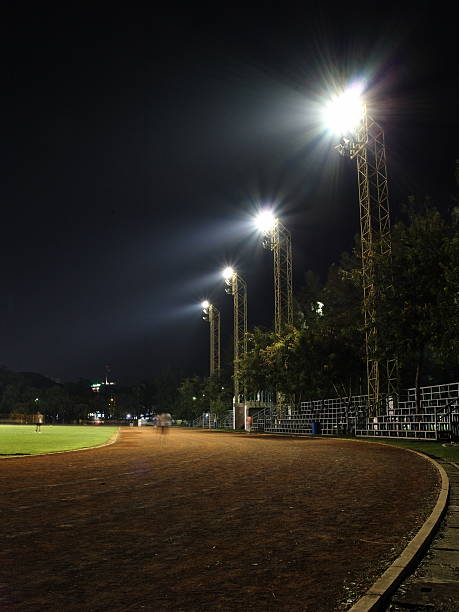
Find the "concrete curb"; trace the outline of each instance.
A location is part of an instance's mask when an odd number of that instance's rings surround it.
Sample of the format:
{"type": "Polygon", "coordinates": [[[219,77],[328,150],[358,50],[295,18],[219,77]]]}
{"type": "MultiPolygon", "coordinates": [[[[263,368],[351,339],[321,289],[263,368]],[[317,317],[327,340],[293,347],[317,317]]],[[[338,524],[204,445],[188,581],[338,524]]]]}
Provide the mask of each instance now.
{"type": "Polygon", "coordinates": [[[449,493],[449,479],[443,467],[434,460],[426,455],[410,449],[403,449],[416,454],[431,462],[441,475],[441,489],[434,509],[423,525],[401,554],[381,576],[374,583],[360,599],[347,612],[367,612],[383,610],[388,599],[394,592],[402,581],[410,572],[431,541],[446,511],[449,493]]]}
{"type": "Polygon", "coordinates": [[[57,451],[46,453],[29,454],[19,455],[0,456],[0,460],[16,459],[20,459],[45,456],[59,454],[78,452],[92,450],[108,446],[115,443],[118,439],[120,432],[120,427],[118,430],[110,437],[108,441],[102,444],[96,446],[84,447],[77,449],[72,449],[61,451],[57,451]]]}

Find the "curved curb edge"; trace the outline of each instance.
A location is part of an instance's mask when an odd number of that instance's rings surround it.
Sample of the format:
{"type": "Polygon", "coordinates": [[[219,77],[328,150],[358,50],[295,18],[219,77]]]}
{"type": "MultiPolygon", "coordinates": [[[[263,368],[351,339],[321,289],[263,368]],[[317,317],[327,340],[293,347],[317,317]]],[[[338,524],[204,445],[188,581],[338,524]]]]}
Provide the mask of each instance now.
{"type": "Polygon", "coordinates": [[[118,428],[116,432],[105,442],[99,445],[66,450],[61,451],[57,451],[46,453],[42,453],[19,455],[1,456],[0,460],[22,459],[26,458],[39,457],[60,454],[77,452],[93,450],[114,444],[117,441],[120,434],[120,428],[118,428]]]}
{"type": "Polygon", "coordinates": [[[445,470],[440,464],[428,456],[410,449],[405,449],[418,455],[431,462],[441,475],[441,486],[438,498],[433,510],[422,526],[400,555],[389,567],[373,584],[361,598],[350,608],[347,612],[370,612],[383,610],[389,596],[392,595],[402,581],[410,572],[432,540],[447,508],[449,492],[449,480],[445,470]]]}

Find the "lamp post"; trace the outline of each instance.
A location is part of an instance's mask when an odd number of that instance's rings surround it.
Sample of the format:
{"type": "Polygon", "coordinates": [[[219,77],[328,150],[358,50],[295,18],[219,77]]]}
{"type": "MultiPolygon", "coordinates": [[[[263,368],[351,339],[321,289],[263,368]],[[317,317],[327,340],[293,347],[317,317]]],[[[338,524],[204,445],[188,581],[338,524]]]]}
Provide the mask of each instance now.
{"type": "MultiPolygon", "coordinates": [[[[274,327],[276,335],[281,333],[285,325],[293,325],[293,300],[292,277],[292,255],[291,234],[283,224],[274,215],[272,211],[266,209],[260,212],[254,221],[263,238],[263,246],[270,249],[273,253],[274,265],[274,293],[275,301],[274,308],[275,314],[274,327]]],[[[283,418],[287,398],[283,393],[276,391],[277,417],[283,418]]]]}
{"type": "Polygon", "coordinates": [[[274,265],[274,277],[275,310],[274,324],[275,332],[279,334],[284,326],[293,324],[293,303],[292,280],[292,257],[291,234],[279,220],[274,215],[272,211],[264,210],[256,217],[255,222],[257,228],[263,236],[263,246],[270,249],[273,253],[274,265]]]}
{"type": "Polygon", "coordinates": [[[223,271],[222,275],[225,281],[227,293],[233,295],[233,373],[234,395],[233,405],[234,411],[234,428],[238,429],[245,424],[246,411],[245,404],[246,398],[244,392],[243,397],[244,404],[242,412],[240,407],[241,399],[239,376],[239,358],[247,353],[247,285],[243,278],[231,267],[227,267],[223,271]]]}
{"type": "Polygon", "coordinates": [[[204,300],[201,304],[202,310],[202,319],[210,323],[210,376],[220,373],[221,365],[221,361],[220,338],[221,334],[220,325],[220,311],[212,304],[208,300],[204,300]]]}
{"type": "Polygon", "coordinates": [[[341,155],[356,159],[359,197],[362,270],[363,303],[368,391],[368,404],[370,413],[376,415],[381,411],[383,380],[384,377],[389,397],[395,398],[397,387],[397,366],[395,358],[387,360],[384,372],[381,366],[379,355],[378,310],[382,289],[390,287],[392,283],[391,279],[380,279],[377,269],[377,259],[391,257],[391,244],[387,173],[384,136],[383,128],[368,114],[366,105],[362,97],[363,87],[362,83],[356,83],[329,101],[324,112],[324,118],[327,125],[340,139],[336,149],[341,155]]]}

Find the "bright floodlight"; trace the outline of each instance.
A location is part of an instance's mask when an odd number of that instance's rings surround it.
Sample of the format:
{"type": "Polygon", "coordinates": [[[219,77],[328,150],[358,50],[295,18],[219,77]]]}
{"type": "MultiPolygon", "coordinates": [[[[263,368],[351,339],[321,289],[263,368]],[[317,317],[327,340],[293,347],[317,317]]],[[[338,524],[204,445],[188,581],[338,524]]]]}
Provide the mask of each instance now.
{"type": "Polygon", "coordinates": [[[225,280],[228,281],[232,278],[234,274],[234,270],[232,267],[228,266],[223,270],[222,275],[225,280]]]}
{"type": "Polygon", "coordinates": [[[277,221],[272,211],[268,210],[264,210],[259,213],[255,219],[255,223],[258,230],[263,234],[268,234],[273,231],[276,225],[277,221]]]}
{"type": "Polygon", "coordinates": [[[358,126],[362,118],[364,105],[361,96],[364,88],[362,83],[358,82],[351,86],[339,95],[335,95],[324,109],[324,120],[326,127],[335,133],[336,135],[341,136],[354,132],[358,126]]]}
{"type": "Polygon", "coordinates": [[[204,300],[201,304],[201,307],[204,309],[208,309],[210,305],[209,301],[208,300],[204,300]]]}

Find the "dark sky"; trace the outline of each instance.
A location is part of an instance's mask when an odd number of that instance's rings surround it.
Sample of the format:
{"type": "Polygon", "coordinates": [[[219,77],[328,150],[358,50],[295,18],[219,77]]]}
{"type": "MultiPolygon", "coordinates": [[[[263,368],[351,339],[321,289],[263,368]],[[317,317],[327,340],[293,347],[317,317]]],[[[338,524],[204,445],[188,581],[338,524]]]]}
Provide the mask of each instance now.
{"type": "Polygon", "coordinates": [[[20,8],[3,10],[1,29],[3,67],[1,275],[0,363],[14,370],[36,371],[61,380],[103,377],[107,363],[115,379],[128,381],[171,367],[205,375],[208,367],[208,328],[200,317],[199,301],[208,296],[221,308],[227,344],[233,304],[224,291],[218,272],[227,264],[236,265],[249,284],[249,323],[269,325],[272,319],[272,259],[257,241],[248,219],[261,206],[272,203],[292,233],[295,285],[300,287],[305,270],[311,269],[322,275],[343,250],[351,250],[358,223],[355,168],[332,150],[319,125],[317,112],[329,89],[358,76],[366,77],[372,114],[384,125],[393,212],[410,192],[437,194],[454,190],[454,163],[458,156],[457,23],[451,13],[437,13],[442,3],[418,3],[402,11],[397,7],[365,17],[362,7],[315,10],[308,3],[283,5],[272,3],[180,10],[172,5],[169,12],[126,5],[121,9],[83,9],[79,2],[55,11],[20,8]]]}

